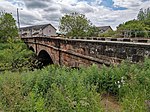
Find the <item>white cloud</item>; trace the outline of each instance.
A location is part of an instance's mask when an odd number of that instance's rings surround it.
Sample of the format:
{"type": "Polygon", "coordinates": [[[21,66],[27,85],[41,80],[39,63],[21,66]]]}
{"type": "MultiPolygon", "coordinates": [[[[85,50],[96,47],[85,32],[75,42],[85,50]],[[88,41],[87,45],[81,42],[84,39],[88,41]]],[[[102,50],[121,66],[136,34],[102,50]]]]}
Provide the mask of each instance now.
{"type": "Polygon", "coordinates": [[[78,0],[57,0],[55,1],[62,4],[67,4],[65,5],[72,4],[76,4],[78,0]]]}
{"type": "Polygon", "coordinates": [[[64,14],[74,12],[79,12],[86,15],[86,16],[93,24],[97,26],[108,25],[112,26],[115,30],[115,27],[124,22],[133,19],[135,19],[141,7],[142,8],[146,8],[150,5],[150,0],[145,1],[143,0],[113,0],[114,2],[113,6],[114,5],[118,7],[124,7],[128,9],[124,10],[114,10],[110,8],[103,6],[98,5],[103,1],[101,0],[90,0],[93,2],[89,3],[88,1],[84,0],[41,0],[31,0],[7,0],[3,1],[0,1],[0,10],[4,10],[8,12],[11,12],[15,18],[16,20],[16,11],[17,7],[21,8],[22,6],[23,10],[19,10],[20,16],[20,20],[21,26],[29,25],[33,25],[45,23],[50,23],[56,27],[57,29],[59,24],[59,20],[64,14]]]}
{"type": "Polygon", "coordinates": [[[129,8],[134,6],[138,6],[142,3],[141,0],[114,0],[114,5],[116,5],[122,7],[128,7],[129,8]]]}

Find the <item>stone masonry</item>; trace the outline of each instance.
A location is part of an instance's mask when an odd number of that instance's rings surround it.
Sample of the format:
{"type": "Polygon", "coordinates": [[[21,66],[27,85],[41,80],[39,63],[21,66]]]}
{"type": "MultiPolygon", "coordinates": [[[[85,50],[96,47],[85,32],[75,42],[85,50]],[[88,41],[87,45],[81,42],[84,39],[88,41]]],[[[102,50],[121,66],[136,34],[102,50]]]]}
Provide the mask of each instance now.
{"type": "Polygon", "coordinates": [[[129,60],[129,61],[134,63],[135,62],[143,61],[145,57],[150,57],[150,43],[147,41],[141,41],[133,42],[129,40],[131,39],[126,39],[126,41],[116,40],[118,39],[112,39],[106,40],[105,38],[89,40],[85,39],[69,39],[57,37],[30,37],[28,38],[22,38],[27,45],[35,51],[38,56],[41,50],[43,50],[47,52],[51,58],[54,64],[56,64],[68,66],[73,67],[88,66],[94,64],[98,64],[96,65],[100,66],[104,64],[108,66],[112,64],[117,64],[121,62],[123,60],[129,60]]]}

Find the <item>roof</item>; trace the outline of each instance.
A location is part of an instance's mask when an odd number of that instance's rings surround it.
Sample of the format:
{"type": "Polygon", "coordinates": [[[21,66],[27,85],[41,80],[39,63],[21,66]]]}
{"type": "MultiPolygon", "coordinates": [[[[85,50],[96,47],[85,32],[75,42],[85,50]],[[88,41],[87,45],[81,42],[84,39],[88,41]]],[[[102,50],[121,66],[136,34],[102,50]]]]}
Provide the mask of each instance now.
{"type": "Polygon", "coordinates": [[[45,24],[41,25],[37,25],[25,27],[19,28],[22,29],[37,29],[37,30],[41,28],[43,29],[49,25],[52,26],[56,31],[56,28],[50,24],[45,24]]]}
{"type": "Polygon", "coordinates": [[[34,32],[33,35],[35,35],[39,34],[39,32],[34,32]]]}
{"type": "Polygon", "coordinates": [[[101,26],[96,28],[100,29],[98,30],[102,30],[105,31],[109,29],[113,30],[112,29],[110,26],[101,26]]]}

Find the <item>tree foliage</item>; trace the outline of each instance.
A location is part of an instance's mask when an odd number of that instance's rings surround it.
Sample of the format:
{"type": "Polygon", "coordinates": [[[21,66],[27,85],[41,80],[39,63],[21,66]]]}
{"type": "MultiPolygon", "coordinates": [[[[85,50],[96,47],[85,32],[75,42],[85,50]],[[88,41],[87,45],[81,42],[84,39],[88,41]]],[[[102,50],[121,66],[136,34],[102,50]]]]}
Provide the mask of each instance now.
{"type": "Polygon", "coordinates": [[[13,71],[21,71],[26,69],[27,70],[32,69],[33,65],[33,62],[35,65],[36,61],[35,64],[32,59],[34,55],[32,54],[34,53],[29,50],[28,50],[26,45],[19,39],[14,38],[17,36],[18,36],[18,30],[15,22],[16,22],[12,15],[10,13],[6,13],[2,12],[0,14],[0,47],[0,71],[8,70],[13,71]]]}
{"type": "Polygon", "coordinates": [[[146,8],[148,9],[140,9],[140,10],[137,16],[137,20],[131,20],[119,25],[117,29],[117,37],[150,37],[150,8],[146,8]]]}
{"type": "Polygon", "coordinates": [[[108,30],[108,31],[104,33],[101,33],[97,36],[102,37],[114,37],[116,32],[112,30],[108,30]]]}
{"type": "Polygon", "coordinates": [[[145,26],[143,22],[136,20],[131,20],[124,23],[125,24],[120,24],[118,28],[117,29],[117,34],[119,34],[119,36],[124,37],[147,37],[148,35],[148,33],[146,31],[144,26],[145,26]]]}
{"type": "Polygon", "coordinates": [[[12,15],[13,14],[2,12],[0,12],[0,27],[1,25],[0,30],[0,39],[1,41],[5,41],[9,38],[13,38],[18,36],[18,30],[16,24],[16,22],[12,15]]]}
{"type": "Polygon", "coordinates": [[[94,34],[95,34],[95,28],[90,21],[91,20],[89,20],[84,16],[86,15],[81,14],[74,12],[76,13],[67,14],[63,16],[60,20],[60,31],[65,32],[66,32],[67,36],[83,36],[81,37],[86,36],[90,36],[94,34]]]}
{"type": "Polygon", "coordinates": [[[145,9],[140,9],[139,13],[138,14],[137,19],[141,21],[148,20],[150,19],[150,8],[146,8],[148,9],[143,10],[145,9]]]}
{"type": "Polygon", "coordinates": [[[28,68],[31,67],[32,62],[31,58],[33,57],[33,52],[31,52],[31,51],[27,49],[26,45],[21,41],[16,40],[9,38],[6,43],[0,43],[0,71],[8,70],[13,71],[21,71],[26,69],[30,69],[28,68]]]}
{"type": "Polygon", "coordinates": [[[86,32],[86,36],[92,37],[91,36],[97,37],[99,33],[99,29],[95,26],[91,26],[88,28],[88,32],[86,32]]]}

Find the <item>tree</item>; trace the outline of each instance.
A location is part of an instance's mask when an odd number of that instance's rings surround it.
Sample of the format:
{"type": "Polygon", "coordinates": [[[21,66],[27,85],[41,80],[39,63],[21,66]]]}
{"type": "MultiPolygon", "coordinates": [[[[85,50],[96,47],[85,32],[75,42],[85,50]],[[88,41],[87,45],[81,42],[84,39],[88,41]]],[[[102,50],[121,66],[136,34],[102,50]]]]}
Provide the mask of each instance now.
{"type": "Polygon", "coordinates": [[[150,19],[150,8],[148,8],[144,10],[142,9],[141,8],[138,14],[137,19],[141,21],[148,20],[150,19]]]}
{"type": "Polygon", "coordinates": [[[1,25],[0,30],[0,39],[1,41],[5,41],[9,38],[14,38],[18,36],[18,30],[16,24],[16,22],[12,15],[13,14],[1,12],[0,15],[0,27],[1,25]]]}
{"type": "Polygon", "coordinates": [[[95,26],[90,26],[88,29],[87,33],[86,31],[86,36],[90,37],[93,36],[98,37],[99,31],[99,29],[95,26]]]}
{"type": "Polygon", "coordinates": [[[116,32],[112,30],[108,30],[108,32],[97,35],[100,37],[114,37],[116,32]]]}
{"type": "Polygon", "coordinates": [[[136,20],[129,20],[131,21],[127,21],[126,23],[119,25],[119,27],[117,29],[117,36],[118,34],[120,38],[121,36],[124,37],[147,37],[148,35],[146,31],[144,26],[145,26],[143,22],[136,20]]]}
{"type": "Polygon", "coordinates": [[[140,10],[138,14],[137,19],[141,21],[145,20],[145,14],[143,10],[144,9],[140,9],[140,10]]]}
{"type": "Polygon", "coordinates": [[[150,8],[146,8],[148,9],[140,9],[140,10],[137,16],[137,20],[131,20],[119,25],[117,29],[117,33],[116,36],[119,37],[150,37],[150,8]]]}
{"type": "Polygon", "coordinates": [[[67,36],[83,36],[81,37],[85,36],[90,35],[92,34],[88,32],[91,31],[92,25],[90,21],[91,20],[89,20],[84,16],[86,15],[81,14],[74,12],[76,13],[67,14],[60,19],[60,31],[65,32],[66,32],[67,36]]]}
{"type": "Polygon", "coordinates": [[[148,9],[143,10],[145,9],[140,9],[140,10],[137,17],[139,21],[143,23],[144,25],[145,30],[148,32],[148,37],[150,37],[150,8],[146,8],[148,9]]]}
{"type": "Polygon", "coordinates": [[[34,55],[32,51],[28,50],[27,45],[26,47],[25,43],[20,40],[17,39],[17,40],[9,38],[7,41],[7,43],[0,43],[0,71],[7,70],[16,71],[20,71],[32,69],[32,62],[31,58],[32,59],[34,55]]]}

